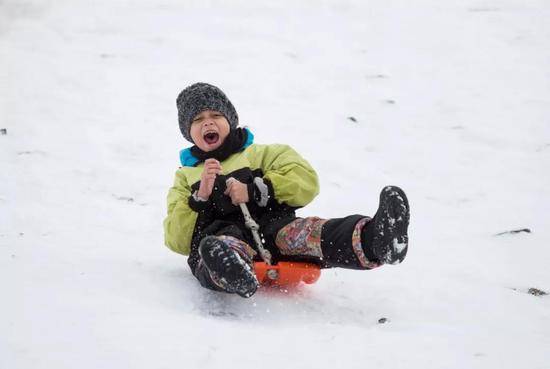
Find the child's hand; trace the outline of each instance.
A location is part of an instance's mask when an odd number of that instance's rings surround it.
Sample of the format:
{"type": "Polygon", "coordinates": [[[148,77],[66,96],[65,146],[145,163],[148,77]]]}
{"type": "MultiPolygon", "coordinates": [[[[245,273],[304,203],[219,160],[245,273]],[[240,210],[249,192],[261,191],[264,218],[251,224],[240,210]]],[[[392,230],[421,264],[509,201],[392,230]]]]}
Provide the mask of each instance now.
{"type": "Polygon", "coordinates": [[[207,199],[209,198],[213,190],[214,185],[216,176],[222,172],[222,168],[220,162],[215,159],[206,159],[205,162],[203,171],[201,175],[201,181],[199,189],[197,194],[200,198],[207,199]]]}
{"type": "Polygon", "coordinates": [[[249,200],[247,185],[241,182],[234,178],[229,178],[226,182],[226,190],[224,194],[230,197],[233,205],[238,205],[241,203],[247,203],[249,200]]]}

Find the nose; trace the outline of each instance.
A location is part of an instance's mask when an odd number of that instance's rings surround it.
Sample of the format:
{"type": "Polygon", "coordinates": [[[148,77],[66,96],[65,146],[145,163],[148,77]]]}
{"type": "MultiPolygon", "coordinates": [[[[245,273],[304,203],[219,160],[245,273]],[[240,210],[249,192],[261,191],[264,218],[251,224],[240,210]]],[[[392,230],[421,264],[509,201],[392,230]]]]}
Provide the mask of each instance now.
{"type": "Polygon", "coordinates": [[[205,119],[203,123],[203,127],[208,127],[214,125],[214,120],[210,118],[206,118],[208,119],[205,119]]]}

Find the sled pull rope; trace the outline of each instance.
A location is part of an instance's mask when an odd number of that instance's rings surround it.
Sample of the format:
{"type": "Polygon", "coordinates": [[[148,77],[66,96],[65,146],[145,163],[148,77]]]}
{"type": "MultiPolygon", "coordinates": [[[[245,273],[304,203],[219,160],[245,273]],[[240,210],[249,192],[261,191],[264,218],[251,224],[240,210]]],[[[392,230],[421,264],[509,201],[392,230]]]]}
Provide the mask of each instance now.
{"type": "Polygon", "coordinates": [[[259,226],[252,217],[246,204],[241,202],[239,205],[243,214],[245,220],[245,224],[247,228],[249,228],[251,232],[256,243],[256,245],[259,251],[260,255],[266,264],[271,265],[271,259],[272,257],[270,252],[263,246],[259,233],[259,226]]]}

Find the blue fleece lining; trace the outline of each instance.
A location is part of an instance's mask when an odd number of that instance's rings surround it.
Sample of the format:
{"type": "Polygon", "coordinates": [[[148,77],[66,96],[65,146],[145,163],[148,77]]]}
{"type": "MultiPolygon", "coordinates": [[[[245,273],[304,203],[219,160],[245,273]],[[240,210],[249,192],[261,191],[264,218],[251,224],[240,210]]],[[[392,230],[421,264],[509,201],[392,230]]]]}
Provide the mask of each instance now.
{"type": "MultiPolygon", "coordinates": [[[[200,160],[193,156],[191,152],[191,148],[187,148],[180,151],[180,162],[183,167],[192,167],[198,164],[200,160]]],[[[247,128],[243,128],[247,131],[247,139],[242,149],[246,149],[248,146],[252,145],[254,140],[254,136],[251,131],[247,128]]]]}

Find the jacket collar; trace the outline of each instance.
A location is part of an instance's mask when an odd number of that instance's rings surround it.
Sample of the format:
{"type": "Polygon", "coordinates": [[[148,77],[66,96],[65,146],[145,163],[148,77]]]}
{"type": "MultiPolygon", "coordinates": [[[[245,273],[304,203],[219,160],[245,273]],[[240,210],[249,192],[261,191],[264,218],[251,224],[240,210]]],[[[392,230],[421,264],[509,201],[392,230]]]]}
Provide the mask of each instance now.
{"type": "MultiPolygon", "coordinates": [[[[201,161],[191,153],[191,147],[180,151],[180,162],[182,167],[194,167],[201,161]]],[[[252,133],[247,127],[243,128],[247,131],[247,139],[243,146],[241,150],[242,150],[253,144],[254,139],[254,135],[252,133]]]]}

